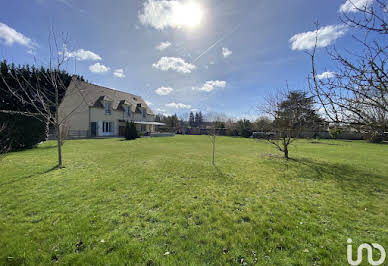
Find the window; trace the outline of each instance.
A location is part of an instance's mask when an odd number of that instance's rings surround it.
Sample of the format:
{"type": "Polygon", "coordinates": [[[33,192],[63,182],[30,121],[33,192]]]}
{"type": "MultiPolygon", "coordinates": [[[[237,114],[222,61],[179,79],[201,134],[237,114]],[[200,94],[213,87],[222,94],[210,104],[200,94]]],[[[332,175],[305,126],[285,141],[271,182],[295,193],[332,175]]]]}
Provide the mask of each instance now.
{"type": "Polygon", "coordinates": [[[131,110],[130,106],[127,106],[126,109],[127,116],[131,116],[131,110]]]}
{"type": "Polygon", "coordinates": [[[103,122],[103,132],[106,133],[112,133],[113,131],[113,122],[103,122]]]}
{"type": "Polygon", "coordinates": [[[105,114],[111,114],[111,103],[107,102],[105,102],[104,105],[105,110],[105,114]]]}
{"type": "Polygon", "coordinates": [[[144,107],[142,110],[142,115],[144,119],[146,116],[146,110],[144,107]]]}

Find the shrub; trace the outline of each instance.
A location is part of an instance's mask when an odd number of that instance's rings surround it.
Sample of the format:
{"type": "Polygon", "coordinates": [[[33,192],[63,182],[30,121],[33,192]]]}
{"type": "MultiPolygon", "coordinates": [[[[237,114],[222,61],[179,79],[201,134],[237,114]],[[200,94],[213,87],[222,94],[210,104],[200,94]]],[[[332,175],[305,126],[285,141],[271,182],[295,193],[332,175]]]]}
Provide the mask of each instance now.
{"type": "Polygon", "coordinates": [[[124,133],[126,141],[127,140],[133,140],[139,137],[139,135],[136,128],[135,124],[132,122],[128,122],[127,120],[125,127],[125,133],[124,133]]]}
{"type": "Polygon", "coordinates": [[[133,140],[139,137],[139,135],[136,128],[135,124],[132,122],[128,122],[127,120],[125,127],[125,133],[124,131],[125,139],[128,140],[133,140]]]}
{"type": "Polygon", "coordinates": [[[366,134],[366,138],[369,142],[374,143],[379,143],[383,142],[384,138],[384,134],[383,132],[373,131],[374,132],[369,132],[366,134]]]}
{"type": "Polygon", "coordinates": [[[125,125],[125,130],[124,135],[126,140],[131,140],[132,138],[130,130],[130,125],[128,121],[127,121],[125,125]]]}
{"type": "Polygon", "coordinates": [[[336,139],[343,133],[343,129],[341,128],[335,127],[337,128],[333,128],[329,129],[329,133],[331,137],[331,138],[336,139]]]}
{"type": "Polygon", "coordinates": [[[9,142],[8,144],[11,150],[11,151],[15,151],[34,147],[35,146],[42,141],[46,140],[47,136],[47,124],[41,121],[34,117],[21,115],[17,114],[8,114],[0,113],[0,124],[6,123],[6,128],[1,133],[0,139],[7,137],[9,142]]]}
{"type": "Polygon", "coordinates": [[[252,125],[250,121],[245,119],[241,120],[240,119],[237,123],[237,129],[239,136],[243,137],[248,138],[252,135],[252,125]]]}
{"type": "Polygon", "coordinates": [[[135,125],[134,122],[131,122],[130,125],[130,130],[132,139],[140,138],[139,137],[139,135],[135,125]]]}

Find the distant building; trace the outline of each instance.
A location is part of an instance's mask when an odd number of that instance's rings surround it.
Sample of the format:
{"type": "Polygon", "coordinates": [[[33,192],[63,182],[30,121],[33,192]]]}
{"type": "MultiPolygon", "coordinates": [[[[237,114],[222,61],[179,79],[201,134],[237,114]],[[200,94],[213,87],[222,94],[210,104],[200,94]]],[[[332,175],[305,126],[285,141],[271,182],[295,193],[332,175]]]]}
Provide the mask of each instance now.
{"type": "Polygon", "coordinates": [[[70,135],[80,135],[77,137],[91,137],[120,136],[124,136],[125,125],[126,121],[130,121],[134,122],[138,131],[144,133],[148,132],[151,133],[156,131],[157,127],[165,124],[156,122],[154,113],[140,96],[96,85],[73,78],[66,92],[59,109],[61,119],[65,121],[64,126],[70,135]]]}

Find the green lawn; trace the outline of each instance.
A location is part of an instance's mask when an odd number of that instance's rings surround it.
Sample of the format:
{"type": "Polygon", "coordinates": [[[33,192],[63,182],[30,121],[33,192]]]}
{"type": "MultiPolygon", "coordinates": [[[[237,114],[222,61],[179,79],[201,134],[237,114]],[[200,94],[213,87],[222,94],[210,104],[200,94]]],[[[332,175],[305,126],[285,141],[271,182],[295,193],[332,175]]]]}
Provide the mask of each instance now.
{"type": "Polygon", "coordinates": [[[54,142],[48,142],[35,149],[10,154],[0,162],[0,264],[48,264],[52,263],[88,265],[149,264],[161,265],[238,264],[242,262],[273,265],[347,265],[346,254],[347,239],[352,238],[354,251],[360,243],[380,243],[388,252],[388,145],[380,145],[357,141],[352,142],[323,140],[318,143],[306,140],[296,142],[290,150],[291,161],[286,162],[272,146],[264,141],[224,137],[217,138],[216,167],[211,166],[211,142],[207,136],[177,136],[170,138],[145,138],[127,142],[117,139],[67,141],[64,145],[64,169],[52,170],[56,163],[56,148],[54,142]]]}

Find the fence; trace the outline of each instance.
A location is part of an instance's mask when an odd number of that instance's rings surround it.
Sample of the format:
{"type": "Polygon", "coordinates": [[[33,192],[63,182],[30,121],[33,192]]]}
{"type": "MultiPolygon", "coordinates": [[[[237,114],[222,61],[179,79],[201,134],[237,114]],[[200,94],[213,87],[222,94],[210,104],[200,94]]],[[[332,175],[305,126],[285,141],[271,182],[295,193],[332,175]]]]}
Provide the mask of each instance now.
{"type": "MultiPolygon", "coordinates": [[[[80,139],[87,138],[89,137],[89,133],[88,130],[69,130],[65,138],[66,139],[80,139]]],[[[56,135],[54,130],[54,132],[50,131],[48,136],[48,140],[56,140],[56,135]]]]}

